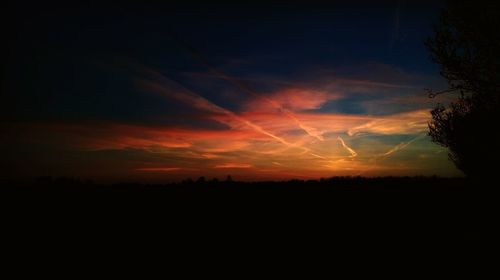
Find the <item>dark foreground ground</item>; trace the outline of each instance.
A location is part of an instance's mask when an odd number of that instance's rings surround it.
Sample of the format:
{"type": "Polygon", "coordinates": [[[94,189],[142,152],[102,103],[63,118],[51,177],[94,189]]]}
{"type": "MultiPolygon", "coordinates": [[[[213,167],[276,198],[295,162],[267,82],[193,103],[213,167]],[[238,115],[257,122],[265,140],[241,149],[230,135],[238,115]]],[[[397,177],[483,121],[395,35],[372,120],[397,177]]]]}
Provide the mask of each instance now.
{"type": "Polygon", "coordinates": [[[51,246],[47,240],[66,240],[69,249],[75,244],[85,247],[97,240],[123,249],[137,243],[154,249],[161,244],[170,248],[180,248],[182,253],[189,255],[194,251],[224,252],[228,255],[248,250],[267,256],[269,251],[287,255],[299,252],[333,252],[339,247],[374,245],[383,247],[417,248],[431,244],[433,248],[453,248],[458,251],[474,248],[489,249],[497,239],[495,232],[497,221],[497,192],[493,191],[494,182],[481,183],[463,179],[417,178],[384,178],[374,179],[352,178],[335,178],[326,180],[252,183],[232,182],[189,182],[167,185],[148,185],[132,184],[98,185],[76,180],[44,178],[29,186],[17,186],[15,194],[4,196],[9,204],[6,214],[14,220],[16,234],[34,246],[51,246]]]}

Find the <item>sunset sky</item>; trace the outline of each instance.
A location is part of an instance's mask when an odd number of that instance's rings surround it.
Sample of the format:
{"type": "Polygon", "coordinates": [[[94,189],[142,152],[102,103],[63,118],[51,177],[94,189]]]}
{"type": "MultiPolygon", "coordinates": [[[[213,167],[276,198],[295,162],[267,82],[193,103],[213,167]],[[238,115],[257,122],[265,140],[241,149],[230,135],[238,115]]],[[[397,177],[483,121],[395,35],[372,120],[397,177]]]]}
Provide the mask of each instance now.
{"type": "Polygon", "coordinates": [[[431,32],[441,6],[420,1],[347,1],[341,4],[277,4],[229,3],[159,5],[139,7],[45,7],[19,8],[8,37],[5,70],[4,96],[1,104],[3,172],[13,178],[29,178],[39,176],[74,176],[102,181],[175,181],[202,176],[224,178],[229,174],[238,180],[303,179],[348,175],[372,176],[429,175],[452,176],[460,175],[448,158],[446,150],[431,142],[427,134],[430,110],[438,102],[447,102],[445,95],[430,100],[423,88],[442,89],[447,84],[439,75],[439,67],[431,62],[422,42],[431,32]]]}

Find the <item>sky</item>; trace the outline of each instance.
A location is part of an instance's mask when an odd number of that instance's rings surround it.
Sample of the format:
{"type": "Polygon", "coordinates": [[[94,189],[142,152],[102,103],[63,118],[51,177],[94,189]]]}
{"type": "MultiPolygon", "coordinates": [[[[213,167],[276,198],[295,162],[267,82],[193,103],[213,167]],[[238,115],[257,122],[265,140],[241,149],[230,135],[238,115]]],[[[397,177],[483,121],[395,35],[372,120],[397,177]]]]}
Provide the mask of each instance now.
{"type": "Polygon", "coordinates": [[[72,176],[105,181],[178,181],[189,177],[224,178],[229,175],[238,180],[267,180],[312,179],[336,176],[407,176],[420,175],[461,176],[448,158],[447,150],[431,142],[427,134],[430,111],[438,102],[447,103],[446,96],[428,99],[424,88],[443,89],[447,84],[439,75],[439,67],[431,62],[423,42],[432,32],[432,25],[443,5],[424,1],[332,1],[327,4],[311,2],[210,2],[200,3],[184,1],[179,3],[110,6],[85,4],[69,6],[18,6],[8,21],[7,50],[4,55],[1,113],[3,170],[8,177],[25,179],[40,176],[72,176]]]}

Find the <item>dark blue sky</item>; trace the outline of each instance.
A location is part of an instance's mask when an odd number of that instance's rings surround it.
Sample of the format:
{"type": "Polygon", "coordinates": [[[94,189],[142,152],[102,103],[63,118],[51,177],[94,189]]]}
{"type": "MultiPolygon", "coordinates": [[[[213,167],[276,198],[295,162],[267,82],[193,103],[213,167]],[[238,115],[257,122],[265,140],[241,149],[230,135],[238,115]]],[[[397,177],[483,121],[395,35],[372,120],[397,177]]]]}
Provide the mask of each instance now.
{"type": "MultiPolygon", "coordinates": [[[[391,65],[408,72],[433,75],[437,74],[437,67],[430,61],[422,42],[431,32],[431,25],[438,15],[440,5],[422,1],[350,1],[343,3],[308,2],[291,2],[276,3],[251,2],[243,3],[211,2],[207,3],[187,2],[183,4],[163,4],[111,6],[87,5],[63,7],[59,6],[23,7],[14,23],[16,29],[8,58],[14,60],[8,72],[17,83],[12,92],[17,108],[30,107],[26,99],[36,100],[36,108],[29,108],[22,114],[39,110],[42,116],[61,111],[62,116],[76,110],[69,103],[77,101],[87,108],[82,114],[100,114],[119,95],[123,106],[136,105],[130,85],[130,78],[115,61],[126,60],[154,68],[215,99],[221,87],[231,87],[226,82],[212,81],[209,87],[186,79],[186,73],[206,73],[208,68],[185,47],[192,48],[212,66],[238,78],[269,77],[302,81],[314,79],[320,69],[329,69],[331,75],[360,79],[373,79],[374,70],[362,68],[375,64],[391,65]],[[43,88],[43,92],[32,90],[34,85],[43,88]],[[101,102],[105,108],[99,108],[101,102]]],[[[273,85],[266,83],[253,83],[258,91],[272,90],[273,85]]],[[[141,97],[144,106],[149,110],[154,109],[141,97]]],[[[113,113],[118,117],[121,113],[117,108],[113,113]]],[[[380,82],[391,77],[381,77],[380,82]]]]}

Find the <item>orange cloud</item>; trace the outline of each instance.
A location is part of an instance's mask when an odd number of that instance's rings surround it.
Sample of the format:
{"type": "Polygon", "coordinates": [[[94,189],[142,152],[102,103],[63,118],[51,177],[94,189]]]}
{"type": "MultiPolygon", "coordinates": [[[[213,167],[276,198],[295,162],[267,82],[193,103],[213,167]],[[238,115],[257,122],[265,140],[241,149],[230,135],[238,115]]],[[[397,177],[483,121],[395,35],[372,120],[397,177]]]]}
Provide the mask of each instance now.
{"type": "MultiPolygon", "coordinates": [[[[378,162],[373,160],[381,155],[388,156],[396,152],[405,153],[415,153],[415,160],[435,161],[435,157],[442,157],[446,159],[446,154],[437,154],[430,143],[427,147],[416,141],[406,142],[388,149],[383,140],[378,140],[367,137],[350,137],[345,133],[352,123],[368,123],[374,120],[369,117],[358,117],[353,119],[349,116],[339,115],[318,116],[307,114],[302,115],[307,121],[318,120],[318,125],[326,131],[329,123],[334,124],[325,136],[325,141],[320,141],[300,131],[291,131],[286,126],[290,120],[274,117],[272,113],[267,120],[274,125],[266,128],[292,144],[287,146],[249,128],[215,130],[141,126],[113,123],[50,124],[26,127],[16,131],[26,131],[28,137],[45,142],[41,137],[50,137],[51,143],[67,150],[93,151],[94,155],[100,151],[138,149],[140,153],[134,152],[139,158],[124,165],[142,174],[170,174],[179,178],[190,176],[225,176],[228,170],[239,178],[282,179],[293,177],[310,178],[327,177],[337,175],[387,175],[407,174],[416,168],[414,162],[404,163],[378,162]],[[426,153],[434,157],[423,159],[417,155],[426,153]],[[410,150],[404,149],[410,143],[416,143],[414,148],[410,150]],[[203,173],[207,170],[213,170],[213,173],[203,173]]],[[[255,121],[259,123],[264,117],[260,114],[254,114],[255,121]]]]}
{"type": "Polygon", "coordinates": [[[214,166],[214,168],[219,169],[231,169],[238,168],[236,169],[245,168],[250,168],[254,167],[250,164],[240,163],[225,163],[223,164],[219,164],[214,166]]]}
{"type": "Polygon", "coordinates": [[[134,170],[138,171],[153,172],[166,172],[177,171],[181,169],[182,168],[174,167],[151,167],[149,168],[138,168],[134,170]]]}
{"type": "Polygon", "coordinates": [[[225,109],[194,93],[184,88],[180,85],[160,75],[161,83],[157,83],[146,81],[139,81],[146,88],[175,98],[183,102],[191,105],[197,108],[206,110],[213,113],[222,114],[223,118],[219,115],[217,120],[228,125],[233,128],[238,128],[243,125],[248,127],[259,133],[266,135],[287,146],[291,146],[292,144],[287,142],[286,140],[247,120],[229,110],[225,109]]]}
{"type": "MultiPolygon", "coordinates": [[[[142,158],[127,165],[140,173],[162,173],[182,175],[189,174],[211,176],[225,174],[229,169],[232,174],[254,178],[279,178],[284,179],[292,177],[313,178],[337,175],[374,175],[410,172],[415,163],[400,162],[391,165],[389,161],[381,163],[373,159],[388,157],[396,152],[409,153],[414,150],[420,154],[437,154],[433,151],[425,153],[430,146],[424,146],[414,140],[393,146],[371,135],[418,135],[426,132],[430,114],[427,109],[414,110],[396,114],[378,115],[357,115],[312,111],[320,108],[327,102],[345,97],[339,88],[348,85],[366,89],[375,87],[389,89],[406,90],[409,86],[358,80],[348,80],[334,79],[333,84],[320,87],[305,84],[299,85],[289,84],[285,87],[266,94],[257,93],[231,78],[248,95],[242,112],[227,109],[169,79],[154,71],[143,69],[147,78],[138,79],[137,84],[144,91],[166,97],[169,101],[181,103],[191,107],[193,121],[200,120],[221,124],[218,129],[211,129],[191,127],[153,126],[111,122],[56,123],[32,125],[29,129],[20,131],[28,131],[30,139],[51,139],[47,141],[68,149],[95,152],[139,150],[142,158]],[[415,149],[404,149],[411,143],[415,143],[415,149]],[[210,170],[211,174],[199,174],[204,170],[210,170]]],[[[164,117],[172,117],[166,112],[164,117]]]]}
{"type": "Polygon", "coordinates": [[[370,133],[390,135],[391,134],[417,134],[427,131],[427,124],[430,119],[430,113],[427,109],[396,114],[395,115],[367,118],[366,122],[360,125],[348,129],[348,134],[353,135],[364,132],[370,133]]]}

